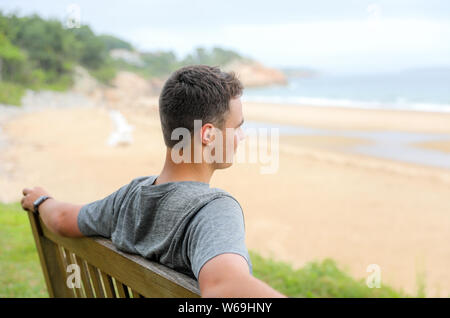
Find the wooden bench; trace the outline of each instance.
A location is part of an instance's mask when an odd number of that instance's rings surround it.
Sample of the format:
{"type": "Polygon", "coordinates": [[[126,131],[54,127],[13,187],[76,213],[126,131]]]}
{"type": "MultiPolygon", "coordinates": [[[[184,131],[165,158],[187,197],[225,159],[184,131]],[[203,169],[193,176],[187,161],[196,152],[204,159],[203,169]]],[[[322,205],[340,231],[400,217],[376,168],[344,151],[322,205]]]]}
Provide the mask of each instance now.
{"type": "Polygon", "coordinates": [[[27,211],[48,291],[50,297],[74,297],[125,298],[148,297],[200,297],[199,287],[196,280],[186,275],[175,271],[165,266],[136,255],[125,253],[115,248],[109,239],[98,237],[71,238],[59,236],[48,229],[39,216],[31,212],[27,211]],[[67,269],[69,264],[78,264],[80,271],[81,284],[80,288],[69,288],[67,284],[69,276],[75,272],[67,269]]]}

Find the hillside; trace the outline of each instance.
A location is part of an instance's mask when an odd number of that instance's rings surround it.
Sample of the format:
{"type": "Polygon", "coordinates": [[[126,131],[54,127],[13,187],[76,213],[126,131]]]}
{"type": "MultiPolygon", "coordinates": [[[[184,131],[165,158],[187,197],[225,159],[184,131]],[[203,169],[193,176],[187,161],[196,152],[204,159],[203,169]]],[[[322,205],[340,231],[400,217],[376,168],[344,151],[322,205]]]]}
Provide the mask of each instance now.
{"type": "MultiPolygon", "coordinates": [[[[113,99],[122,94],[129,95],[129,92],[118,92],[127,80],[140,83],[136,86],[144,89],[140,91],[141,95],[157,95],[165,79],[175,70],[185,65],[200,64],[219,66],[228,71],[235,71],[246,87],[286,84],[285,75],[281,71],[267,67],[256,61],[232,50],[216,47],[209,49],[198,47],[182,58],[178,58],[173,51],[138,52],[131,44],[124,40],[111,35],[95,34],[88,25],[83,25],[79,28],[67,28],[58,20],[41,18],[37,15],[19,16],[14,14],[6,15],[0,12],[0,104],[20,105],[27,90],[38,91],[42,90],[65,91],[72,89],[78,90],[76,79],[82,69],[98,82],[112,88],[105,94],[113,99]],[[148,87],[149,91],[144,93],[148,87]]],[[[136,96],[135,86],[129,85],[126,90],[132,89],[136,96]]]]}

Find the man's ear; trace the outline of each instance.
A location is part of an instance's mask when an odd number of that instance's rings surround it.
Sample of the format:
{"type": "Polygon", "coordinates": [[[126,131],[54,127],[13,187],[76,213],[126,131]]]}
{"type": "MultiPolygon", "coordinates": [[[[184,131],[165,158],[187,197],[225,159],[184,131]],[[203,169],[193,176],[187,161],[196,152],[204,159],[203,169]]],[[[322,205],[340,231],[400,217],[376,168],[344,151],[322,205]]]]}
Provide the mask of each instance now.
{"type": "Polygon", "coordinates": [[[214,127],[213,125],[208,123],[208,124],[203,125],[201,131],[201,138],[202,144],[207,145],[208,145],[215,140],[214,131],[214,127]]]}

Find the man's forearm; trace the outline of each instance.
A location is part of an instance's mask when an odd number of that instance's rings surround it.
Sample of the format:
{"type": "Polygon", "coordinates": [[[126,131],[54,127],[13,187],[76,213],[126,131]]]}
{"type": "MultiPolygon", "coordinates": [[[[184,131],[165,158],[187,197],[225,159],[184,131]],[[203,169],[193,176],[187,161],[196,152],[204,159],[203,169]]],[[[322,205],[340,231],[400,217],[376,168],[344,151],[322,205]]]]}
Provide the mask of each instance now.
{"type": "Polygon", "coordinates": [[[252,276],[247,276],[247,277],[234,280],[229,280],[221,284],[216,285],[205,292],[201,297],[212,298],[286,298],[286,296],[280,293],[272,288],[264,282],[252,276]]]}
{"type": "Polygon", "coordinates": [[[76,218],[80,209],[83,206],[60,201],[53,199],[48,199],[39,206],[39,213],[45,225],[52,231],[60,235],[67,236],[82,236],[77,226],[76,222],[76,218]]]}

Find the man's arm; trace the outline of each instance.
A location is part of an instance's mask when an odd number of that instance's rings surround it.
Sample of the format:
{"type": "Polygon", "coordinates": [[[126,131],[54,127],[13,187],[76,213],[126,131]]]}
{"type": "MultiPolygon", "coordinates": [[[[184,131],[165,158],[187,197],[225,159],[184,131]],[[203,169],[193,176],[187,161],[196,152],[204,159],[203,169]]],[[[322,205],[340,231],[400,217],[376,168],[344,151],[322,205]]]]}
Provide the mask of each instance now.
{"type": "Polygon", "coordinates": [[[73,237],[82,237],[83,235],[79,230],[77,221],[78,215],[80,210],[83,205],[77,205],[69,203],[58,201],[54,199],[48,199],[41,204],[39,208],[39,213],[44,223],[54,232],[62,236],[73,237]]]}
{"type": "MultiPolygon", "coordinates": [[[[83,235],[79,229],[77,221],[78,215],[80,210],[83,205],[78,205],[55,200],[56,199],[51,198],[44,201],[39,207],[39,213],[44,223],[51,231],[63,236],[74,237],[82,237],[83,235]]],[[[52,196],[41,187],[35,187],[33,188],[27,188],[23,189],[24,196],[21,201],[23,209],[29,211],[34,211],[33,202],[42,195],[52,196]]]]}
{"type": "Polygon", "coordinates": [[[225,253],[212,258],[202,268],[199,273],[199,285],[202,297],[207,298],[222,298],[226,297],[237,298],[285,298],[286,296],[273,289],[268,285],[250,274],[247,262],[243,257],[237,254],[225,253]]]}

